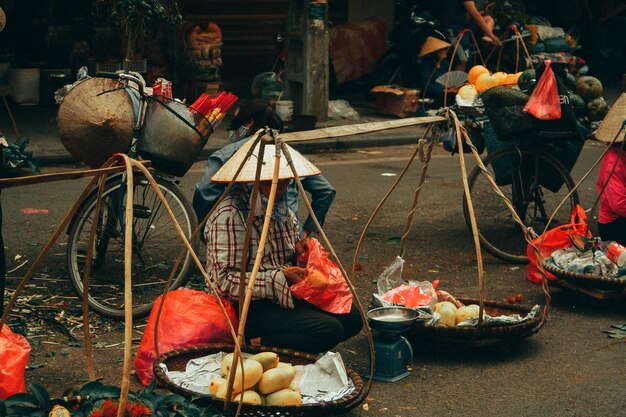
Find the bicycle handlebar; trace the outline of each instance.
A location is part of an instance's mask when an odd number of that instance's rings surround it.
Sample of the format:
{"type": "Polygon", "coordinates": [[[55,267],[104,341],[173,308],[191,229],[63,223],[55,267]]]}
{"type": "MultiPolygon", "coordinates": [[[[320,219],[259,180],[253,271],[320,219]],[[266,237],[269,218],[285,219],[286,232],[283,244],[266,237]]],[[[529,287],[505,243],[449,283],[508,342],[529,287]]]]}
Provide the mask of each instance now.
{"type": "Polygon", "coordinates": [[[145,96],[144,89],[145,86],[143,81],[138,77],[132,75],[119,72],[97,72],[95,76],[106,78],[123,81],[131,81],[137,84],[137,87],[140,95],[143,97],[145,96]]]}

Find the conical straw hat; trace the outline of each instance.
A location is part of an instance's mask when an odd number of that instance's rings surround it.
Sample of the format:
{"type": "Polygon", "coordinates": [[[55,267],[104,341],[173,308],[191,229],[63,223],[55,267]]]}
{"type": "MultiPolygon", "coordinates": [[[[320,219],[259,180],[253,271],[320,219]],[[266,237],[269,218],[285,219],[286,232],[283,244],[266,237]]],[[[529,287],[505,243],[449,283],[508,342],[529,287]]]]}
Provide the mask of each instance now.
{"type": "MultiPolygon", "coordinates": [[[[626,118],[626,93],[622,93],[621,95],[609,111],[596,131],[594,137],[601,142],[611,142],[622,128],[623,123],[626,118]]],[[[620,135],[616,140],[616,142],[624,142],[624,132],[622,131],[620,135]]]]}
{"type": "MultiPolygon", "coordinates": [[[[232,180],[247,154],[254,141],[251,139],[246,143],[212,176],[211,180],[215,182],[229,182],[232,180]]],[[[297,173],[299,177],[318,175],[321,171],[311,163],[302,155],[288,145],[286,145],[297,173]]],[[[257,143],[253,153],[246,163],[235,182],[254,182],[255,178],[258,156],[261,143],[257,143]]],[[[260,178],[261,181],[265,181],[272,180],[275,161],[275,145],[269,143],[265,148],[260,178]]],[[[285,154],[281,153],[279,173],[279,179],[291,179],[295,177],[288,163],[285,154]]]]}
{"type": "Polygon", "coordinates": [[[451,44],[437,38],[429,36],[424,43],[421,48],[419,56],[420,58],[434,52],[447,48],[451,46],[451,44]]]}

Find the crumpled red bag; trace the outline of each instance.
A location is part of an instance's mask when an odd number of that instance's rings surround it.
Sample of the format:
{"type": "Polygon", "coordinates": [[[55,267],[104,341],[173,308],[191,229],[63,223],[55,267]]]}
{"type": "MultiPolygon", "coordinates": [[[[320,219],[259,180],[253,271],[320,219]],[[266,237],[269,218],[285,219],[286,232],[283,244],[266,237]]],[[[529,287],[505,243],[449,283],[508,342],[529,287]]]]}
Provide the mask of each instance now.
{"type": "Polygon", "coordinates": [[[545,69],[541,77],[538,81],[529,99],[523,109],[523,111],[530,114],[536,118],[542,120],[555,120],[561,118],[561,105],[559,99],[559,95],[556,77],[550,65],[550,61],[545,60],[545,69]]]}
{"type": "MultiPolygon", "coordinates": [[[[555,227],[546,231],[540,250],[541,255],[545,258],[550,258],[551,254],[556,250],[573,246],[570,236],[578,235],[584,237],[586,229],[587,231],[587,237],[592,237],[591,233],[587,230],[587,216],[584,210],[580,205],[576,205],[572,213],[570,223],[555,227]]],[[[527,255],[529,259],[528,270],[528,279],[533,282],[538,283],[543,282],[543,277],[537,265],[538,261],[534,250],[531,245],[527,245],[527,255]]],[[[533,239],[533,244],[538,248],[543,235],[533,239]]],[[[557,277],[545,270],[547,279],[554,280],[557,277]]]]}
{"type": "MultiPolygon", "coordinates": [[[[183,288],[168,292],[160,315],[158,337],[159,354],[178,349],[208,343],[232,343],[233,340],[228,325],[227,320],[213,295],[200,291],[183,288]]],[[[154,377],[153,372],[153,365],[157,357],[154,348],[154,328],[162,294],[156,300],[150,315],[139,347],[133,363],[136,374],[144,385],[148,385],[154,377]]],[[[221,299],[235,330],[237,329],[237,318],[233,307],[227,300],[221,299]]]]}
{"type": "Polygon", "coordinates": [[[24,375],[31,351],[31,347],[26,338],[21,335],[13,333],[5,323],[0,331],[0,401],[14,394],[26,392],[26,387],[24,375]]]}
{"type": "Polygon", "coordinates": [[[344,314],[350,311],[352,304],[352,294],[338,266],[328,259],[328,254],[317,239],[313,238],[309,238],[309,242],[307,246],[307,250],[298,256],[298,264],[306,262],[307,276],[301,281],[292,285],[290,289],[292,293],[296,298],[305,300],[325,311],[337,314],[344,314]]]}
{"type": "Polygon", "coordinates": [[[414,282],[410,284],[403,284],[386,292],[382,297],[386,302],[404,306],[408,308],[413,308],[425,306],[429,306],[434,307],[438,299],[436,291],[439,281],[435,280],[432,284],[429,282],[414,282]]]}

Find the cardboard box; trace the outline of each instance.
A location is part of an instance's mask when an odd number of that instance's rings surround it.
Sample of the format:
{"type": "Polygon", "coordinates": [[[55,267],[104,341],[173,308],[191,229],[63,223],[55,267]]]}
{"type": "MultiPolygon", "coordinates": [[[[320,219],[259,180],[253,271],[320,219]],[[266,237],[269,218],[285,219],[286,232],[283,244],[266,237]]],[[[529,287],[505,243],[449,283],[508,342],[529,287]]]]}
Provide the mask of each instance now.
{"type": "Polygon", "coordinates": [[[395,115],[399,117],[410,117],[415,116],[417,108],[419,93],[419,89],[410,89],[398,87],[382,86],[376,86],[370,91],[376,96],[376,106],[378,111],[385,114],[395,115]]]}

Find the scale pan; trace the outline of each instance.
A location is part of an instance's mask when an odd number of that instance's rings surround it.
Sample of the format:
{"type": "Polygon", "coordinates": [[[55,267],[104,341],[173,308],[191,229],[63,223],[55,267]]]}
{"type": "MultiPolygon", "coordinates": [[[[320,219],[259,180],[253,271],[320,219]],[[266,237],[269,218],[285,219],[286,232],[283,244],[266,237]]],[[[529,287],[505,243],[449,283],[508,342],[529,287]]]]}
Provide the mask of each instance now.
{"type": "Polygon", "coordinates": [[[375,330],[383,332],[398,332],[406,330],[414,324],[418,316],[418,312],[416,310],[404,307],[380,307],[368,311],[367,316],[371,327],[375,330]]]}

